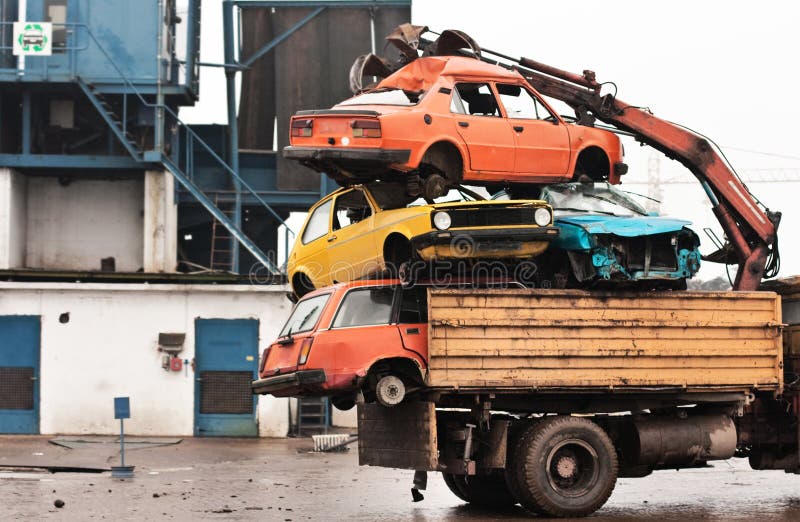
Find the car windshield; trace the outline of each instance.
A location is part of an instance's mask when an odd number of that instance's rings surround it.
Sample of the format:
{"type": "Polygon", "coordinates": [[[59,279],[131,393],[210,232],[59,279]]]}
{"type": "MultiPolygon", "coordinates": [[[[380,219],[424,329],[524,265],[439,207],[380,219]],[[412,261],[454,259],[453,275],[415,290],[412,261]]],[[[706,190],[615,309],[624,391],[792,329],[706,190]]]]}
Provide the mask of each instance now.
{"type": "Polygon", "coordinates": [[[542,191],[542,198],[552,205],[557,214],[573,213],[577,212],[586,213],[596,213],[617,216],[647,215],[647,211],[627,194],[607,183],[595,183],[591,184],[575,183],[564,183],[545,187],[542,191]]]}
{"type": "Polygon", "coordinates": [[[451,189],[445,195],[435,199],[431,202],[423,198],[418,198],[407,205],[408,207],[421,206],[433,203],[466,202],[473,201],[478,201],[486,199],[484,196],[476,192],[483,189],[477,187],[474,189],[459,186],[451,189]]]}
{"type": "Polygon", "coordinates": [[[411,91],[394,88],[384,88],[366,92],[339,103],[338,106],[359,105],[386,105],[409,106],[416,105],[423,97],[426,91],[411,91]]]}
{"type": "MultiPolygon", "coordinates": [[[[366,187],[373,199],[381,210],[387,210],[418,206],[426,205],[431,203],[424,199],[407,195],[407,187],[405,183],[382,182],[374,182],[366,185],[366,187]]],[[[486,199],[486,193],[485,189],[478,187],[459,187],[450,190],[447,194],[433,201],[435,203],[473,201],[486,199]]]]}
{"type": "Polygon", "coordinates": [[[295,306],[293,311],[285,325],[281,331],[279,337],[287,336],[312,330],[315,326],[331,294],[324,294],[299,301],[295,306]]]}

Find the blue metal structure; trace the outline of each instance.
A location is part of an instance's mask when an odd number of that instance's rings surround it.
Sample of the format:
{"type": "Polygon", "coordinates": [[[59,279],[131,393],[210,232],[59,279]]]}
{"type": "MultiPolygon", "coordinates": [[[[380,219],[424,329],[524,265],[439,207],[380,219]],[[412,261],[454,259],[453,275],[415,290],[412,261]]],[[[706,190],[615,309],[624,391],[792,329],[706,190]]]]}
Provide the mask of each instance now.
{"type": "Polygon", "coordinates": [[[225,64],[228,91],[226,141],[211,146],[196,128],[183,123],[178,116],[179,107],[193,104],[199,97],[198,77],[201,0],[188,0],[187,12],[178,16],[174,0],[155,0],[135,2],[128,0],[27,0],[24,13],[18,13],[18,0],[0,0],[3,8],[0,13],[0,166],[13,167],[32,175],[64,173],[79,176],[90,170],[108,175],[116,171],[169,170],[178,182],[180,202],[190,197],[230,231],[231,271],[239,272],[239,244],[243,245],[271,274],[278,275],[281,269],[242,230],[242,205],[257,206],[279,225],[291,210],[304,210],[332,188],[323,177],[319,192],[306,190],[277,191],[274,156],[239,153],[236,109],[235,76],[328,7],[410,6],[410,0],[329,1],[262,1],[223,0],[225,64]],[[235,39],[236,8],[241,7],[313,7],[314,11],[249,57],[241,58],[241,49],[235,39]],[[12,55],[12,24],[19,20],[53,23],[53,55],[20,58],[12,55]],[[73,106],[75,125],[54,124],[54,103],[65,100],[73,106]],[[176,49],[177,32],[185,33],[185,49],[176,49]],[[216,206],[220,200],[233,205],[231,214],[216,206]]]}
{"type": "Polygon", "coordinates": [[[195,436],[224,436],[255,437],[258,433],[255,411],[257,401],[250,389],[250,382],[257,378],[258,350],[258,321],[249,319],[233,320],[211,319],[196,319],[195,324],[195,373],[196,377],[195,396],[195,436]]]}
{"type": "Polygon", "coordinates": [[[0,434],[39,434],[39,383],[40,351],[40,316],[0,316],[0,391],[0,434]]]}

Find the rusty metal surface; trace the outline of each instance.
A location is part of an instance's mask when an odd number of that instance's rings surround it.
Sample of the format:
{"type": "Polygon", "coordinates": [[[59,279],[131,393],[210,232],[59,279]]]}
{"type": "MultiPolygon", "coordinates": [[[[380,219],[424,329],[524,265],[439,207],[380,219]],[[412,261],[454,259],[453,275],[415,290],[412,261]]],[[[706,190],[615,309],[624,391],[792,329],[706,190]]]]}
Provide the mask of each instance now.
{"type": "Polygon", "coordinates": [[[434,470],[438,468],[437,437],[435,409],[433,402],[405,402],[390,408],[375,404],[358,404],[359,446],[359,464],[364,465],[420,470],[434,470]]]}
{"type": "Polygon", "coordinates": [[[445,290],[433,289],[429,298],[429,385],[435,387],[521,387],[536,391],[559,388],[623,391],[627,388],[640,390],[665,391],[777,390],[783,386],[781,320],[778,297],[771,292],[736,293],[732,292],[608,293],[571,290],[445,290]]]}

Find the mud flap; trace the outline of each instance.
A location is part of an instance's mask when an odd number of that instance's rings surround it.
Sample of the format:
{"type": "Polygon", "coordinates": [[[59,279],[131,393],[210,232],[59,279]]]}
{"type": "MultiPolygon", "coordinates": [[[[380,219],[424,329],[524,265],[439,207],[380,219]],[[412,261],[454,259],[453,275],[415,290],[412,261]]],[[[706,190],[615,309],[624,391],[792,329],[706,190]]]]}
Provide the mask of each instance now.
{"type": "Polygon", "coordinates": [[[389,409],[377,404],[358,404],[359,464],[422,471],[434,471],[438,469],[438,450],[435,405],[431,402],[404,402],[389,409]]]}

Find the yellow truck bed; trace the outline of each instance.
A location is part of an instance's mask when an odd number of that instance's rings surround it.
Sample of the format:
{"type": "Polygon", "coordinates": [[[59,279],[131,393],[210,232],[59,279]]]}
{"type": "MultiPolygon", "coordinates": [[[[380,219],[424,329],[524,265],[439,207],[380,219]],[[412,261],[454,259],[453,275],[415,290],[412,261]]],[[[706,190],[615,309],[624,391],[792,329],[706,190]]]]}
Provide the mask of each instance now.
{"type": "Polygon", "coordinates": [[[720,391],[781,390],[783,374],[780,297],[772,292],[696,292],[610,293],[569,290],[471,289],[429,289],[429,361],[428,386],[442,388],[524,388],[543,392],[564,390],[587,391],[720,391]]]}

